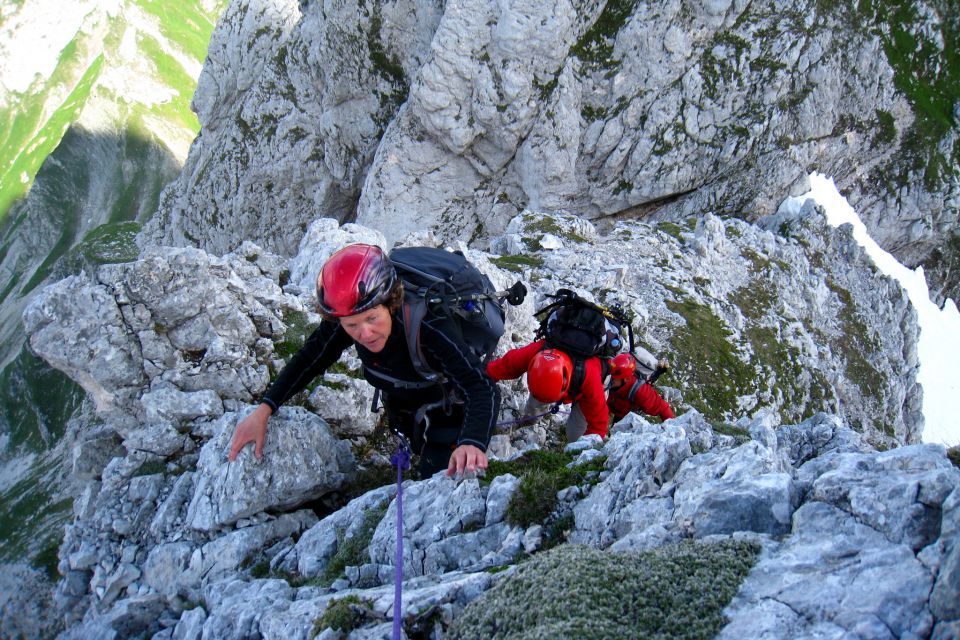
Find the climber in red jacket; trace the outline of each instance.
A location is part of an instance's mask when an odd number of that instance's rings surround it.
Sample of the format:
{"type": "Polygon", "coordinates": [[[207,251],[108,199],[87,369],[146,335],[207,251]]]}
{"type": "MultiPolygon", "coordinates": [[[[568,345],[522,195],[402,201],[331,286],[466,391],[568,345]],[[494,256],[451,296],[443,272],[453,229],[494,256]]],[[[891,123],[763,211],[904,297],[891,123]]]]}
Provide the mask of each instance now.
{"type": "Polygon", "coordinates": [[[599,358],[593,357],[575,363],[566,353],[554,348],[545,348],[545,340],[539,340],[511,351],[487,364],[487,374],[495,380],[515,379],[526,373],[530,396],[524,409],[524,416],[531,416],[546,410],[549,405],[557,403],[572,404],[571,412],[566,424],[566,434],[568,441],[573,441],[583,435],[597,434],[605,438],[608,432],[609,416],[605,395],[602,364],[599,358]]]}
{"type": "Polygon", "coordinates": [[[614,357],[610,362],[611,385],[607,402],[610,411],[614,418],[614,422],[618,421],[631,411],[641,411],[645,414],[659,416],[663,421],[675,417],[671,408],[650,383],[635,374],[636,368],[636,360],[631,353],[621,353],[614,357]]]}

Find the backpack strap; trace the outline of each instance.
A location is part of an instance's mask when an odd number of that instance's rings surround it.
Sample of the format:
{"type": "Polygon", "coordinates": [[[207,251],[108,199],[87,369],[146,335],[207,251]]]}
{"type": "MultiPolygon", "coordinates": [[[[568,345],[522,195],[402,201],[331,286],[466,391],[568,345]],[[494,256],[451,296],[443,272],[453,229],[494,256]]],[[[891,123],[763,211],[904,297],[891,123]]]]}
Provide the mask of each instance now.
{"type": "Polygon", "coordinates": [[[427,311],[426,303],[423,296],[418,292],[410,292],[413,294],[409,298],[405,296],[401,309],[401,317],[409,353],[414,368],[419,375],[429,382],[423,387],[444,382],[443,376],[430,368],[424,358],[420,342],[420,328],[427,311]]]}
{"type": "Polygon", "coordinates": [[[572,400],[579,394],[586,377],[586,360],[581,358],[572,358],[574,366],[573,374],[567,394],[572,400]]]}
{"type": "Polygon", "coordinates": [[[634,400],[634,396],[639,390],[647,381],[635,376],[635,379],[626,397],[629,403],[633,406],[634,400]]]}
{"type": "Polygon", "coordinates": [[[430,387],[437,386],[437,382],[425,380],[420,382],[414,381],[402,380],[371,368],[365,368],[365,372],[387,382],[397,389],[424,389],[430,387]]]}
{"type": "Polygon", "coordinates": [[[610,357],[601,357],[600,360],[601,369],[600,376],[602,381],[605,381],[610,375],[612,368],[611,362],[612,358],[610,357]]]}

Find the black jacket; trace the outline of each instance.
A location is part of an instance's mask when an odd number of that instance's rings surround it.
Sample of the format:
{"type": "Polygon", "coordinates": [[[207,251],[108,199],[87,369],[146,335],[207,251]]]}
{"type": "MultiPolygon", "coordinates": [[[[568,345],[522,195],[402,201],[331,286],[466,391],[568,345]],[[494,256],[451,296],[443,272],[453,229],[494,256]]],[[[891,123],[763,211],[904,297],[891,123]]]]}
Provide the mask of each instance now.
{"type": "MultiPolygon", "coordinates": [[[[363,366],[365,379],[373,386],[382,390],[387,396],[388,411],[413,413],[421,407],[442,401],[449,391],[439,384],[424,385],[424,379],[417,374],[410,357],[402,320],[399,314],[394,314],[391,333],[384,348],[379,353],[373,353],[353,341],[338,322],[323,321],[283,369],[261,400],[274,410],[304,388],[339,359],[343,351],[354,344],[363,366]]],[[[483,365],[462,339],[458,328],[451,319],[428,314],[422,322],[420,332],[421,349],[428,365],[447,379],[447,384],[464,401],[461,424],[432,424],[429,441],[473,445],[485,451],[492,435],[499,409],[500,397],[496,384],[486,375],[483,365]]]]}

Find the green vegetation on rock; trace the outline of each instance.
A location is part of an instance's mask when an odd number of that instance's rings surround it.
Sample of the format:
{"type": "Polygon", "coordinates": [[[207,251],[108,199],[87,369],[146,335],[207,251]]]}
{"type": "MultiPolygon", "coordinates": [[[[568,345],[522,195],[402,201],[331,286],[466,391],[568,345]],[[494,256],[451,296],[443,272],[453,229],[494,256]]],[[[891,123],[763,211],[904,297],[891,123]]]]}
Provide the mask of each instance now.
{"type": "Polygon", "coordinates": [[[275,343],[274,347],[276,355],[284,359],[288,359],[301,348],[309,335],[314,331],[318,324],[310,321],[310,316],[305,312],[292,311],[285,314],[284,321],[286,326],[283,338],[275,343]]]}
{"type": "Polygon", "coordinates": [[[960,468],[960,446],[954,446],[947,450],[947,454],[948,458],[954,466],[960,468]]]}
{"type": "Polygon", "coordinates": [[[732,332],[711,309],[688,298],[666,301],[667,308],[685,318],[686,323],[674,331],[672,342],[674,368],[671,375],[683,382],[685,401],[706,416],[720,418],[731,416],[738,411],[737,399],[742,389],[748,389],[755,377],[754,369],[739,357],[731,340],[732,332]]]}
{"type": "Polygon", "coordinates": [[[488,482],[497,476],[508,473],[520,478],[520,484],[511,498],[506,514],[506,519],[510,524],[526,527],[544,522],[555,509],[557,502],[557,492],[565,488],[586,483],[591,478],[595,478],[604,467],[606,457],[598,458],[587,464],[571,467],[567,466],[576,458],[573,454],[535,449],[512,461],[491,460],[483,481],[488,482]]]}
{"type": "Polygon", "coordinates": [[[611,0],[605,3],[603,10],[594,23],[571,49],[570,53],[582,61],[587,70],[602,70],[609,73],[619,68],[621,61],[613,57],[614,44],[617,36],[635,10],[636,0],[611,0]]]}
{"type": "Polygon", "coordinates": [[[323,630],[328,628],[341,631],[343,633],[349,633],[362,624],[373,607],[373,602],[355,595],[350,595],[330,601],[324,613],[315,623],[310,638],[317,637],[323,630]]]}
{"type": "Polygon", "coordinates": [[[704,640],[714,637],[726,622],[723,611],[754,564],[760,545],[745,541],[729,540],[710,544],[685,542],[640,553],[613,553],[582,546],[562,545],[519,565],[516,571],[466,607],[453,623],[448,637],[452,640],[533,640],[559,638],[601,640],[619,640],[626,638],[704,640]]]}
{"type": "Polygon", "coordinates": [[[388,508],[388,503],[386,502],[379,506],[369,509],[365,512],[362,525],[350,538],[340,539],[337,551],[328,563],[323,574],[319,579],[320,583],[328,586],[342,575],[347,566],[358,566],[369,562],[369,558],[365,554],[370,543],[377,526],[383,518],[388,508]]]}
{"type": "Polygon", "coordinates": [[[503,256],[491,258],[491,262],[497,266],[517,273],[522,273],[525,268],[534,268],[543,266],[544,262],[543,257],[532,255],[507,255],[503,256]]]}
{"type": "Polygon", "coordinates": [[[832,349],[843,358],[846,376],[852,382],[858,386],[866,399],[873,398],[882,404],[884,391],[887,386],[886,377],[867,358],[868,354],[880,352],[880,347],[872,333],[861,318],[850,292],[828,277],[826,284],[836,295],[841,305],[838,315],[842,323],[842,334],[831,340],[832,349]]]}
{"type": "MultiPolygon", "coordinates": [[[[880,36],[888,62],[894,71],[894,84],[910,101],[916,113],[916,120],[905,133],[901,149],[906,171],[923,171],[926,188],[936,188],[950,180],[960,166],[960,144],[956,144],[944,154],[939,143],[949,131],[957,127],[955,106],[960,103],[960,15],[954,0],[933,0],[931,4],[939,18],[939,29],[921,31],[918,27],[921,10],[916,3],[906,0],[865,0],[857,5],[860,19],[880,36]]],[[[905,185],[906,173],[885,176],[896,187],[905,185]]]]}
{"type": "Polygon", "coordinates": [[[79,248],[85,257],[96,264],[118,263],[134,261],[140,252],[135,240],[141,228],[139,223],[131,221],[100,225],[86,235],[79,248]]]}

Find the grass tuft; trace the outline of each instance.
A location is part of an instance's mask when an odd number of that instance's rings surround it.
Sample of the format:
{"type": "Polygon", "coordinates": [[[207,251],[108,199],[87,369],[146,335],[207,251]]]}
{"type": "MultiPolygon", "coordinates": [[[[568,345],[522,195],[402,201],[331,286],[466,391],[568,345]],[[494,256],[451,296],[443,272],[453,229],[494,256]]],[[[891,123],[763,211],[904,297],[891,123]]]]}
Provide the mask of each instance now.
{"type": "Polygon", "coordinates": [[[316,620],[310,638],[315,638],[324,630],[328,628],[341,631],[343,633],[349,633],[362,624],[372,610],[373,602],[355,595],[350,595],[340,599],[332,600],[322,616],[316,620]]]}
{"type": "Polygon", "coordinates": [[[358,566],[369,562],[365,555],[377,526],[383,518],[388,508],[388,503],[386,502],[380,506],[365,511],[363,523],[359,530],[351,537],[340,541],[336,552],[329,562],[320,580],[321,584],[328,586],[344,574],[346,566],[358,566]]]}
{"type": "Polygon", "coordinates": [[[557,492],[571,486],[584,484],[604,468],[606,458],[598,458],[586,464],[570,468],[566,466],[574,460],[574,455],[557,452],[539,450],[529,452],[514,461],[491,461],[484,479],[487,483],[500,474],[509,473],[520,478],[520,483],[510,500],[506,514],[506,519],[510,524],[525,527],[544,522],[557,506],[557,492]]]}

